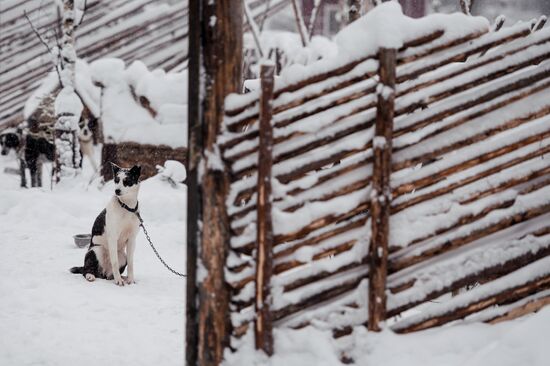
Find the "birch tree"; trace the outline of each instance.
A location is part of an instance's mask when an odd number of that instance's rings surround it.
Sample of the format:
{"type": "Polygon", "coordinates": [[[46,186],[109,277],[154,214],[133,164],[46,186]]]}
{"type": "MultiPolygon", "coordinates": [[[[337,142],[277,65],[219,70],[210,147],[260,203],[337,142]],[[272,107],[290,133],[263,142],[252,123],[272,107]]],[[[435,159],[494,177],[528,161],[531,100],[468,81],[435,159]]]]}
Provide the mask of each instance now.
{"type": "Polygon", "coordinates": [[[57,43],[59,55],[55,66],[59,74],[61,90],[55,100],[54,108],[56,117],[55,130],[55,143],[56,155],[54,165],[54,179],[57,183],[63,178],[75,176],[79,173],[80,149],[78,138],[78,124],[83,108],[82,102],[76,93],[75,74],[76,57],[75,42],[75,32],[76,28],[83,18],[86,5],[86,0],[62,0],[61,4],[62,8],[61,40],[57,43]]]}

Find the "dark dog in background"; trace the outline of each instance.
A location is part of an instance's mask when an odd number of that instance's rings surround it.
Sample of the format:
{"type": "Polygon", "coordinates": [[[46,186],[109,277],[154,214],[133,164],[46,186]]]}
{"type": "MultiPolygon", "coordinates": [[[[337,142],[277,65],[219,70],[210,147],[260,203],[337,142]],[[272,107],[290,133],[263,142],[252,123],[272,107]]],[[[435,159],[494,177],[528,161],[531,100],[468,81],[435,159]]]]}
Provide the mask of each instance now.
{"type": "Polygon", "coordinates": [[[31,187],[42,187],[42,167],[43,157],[49,161],[53,162],[55,155],[55,148],[53,143],[42,137],[36,137],[31,135],[27,135],[24,156],[26,164],[30,172],[31,180],[31,187]]]}
{"type": "Polygon", "coordinates": [[[25,139],[22,128],[10,128],[5,130],[0,133],[0,137],[1,155],[5,156],[9,154],[11,150],[14,151],[16,155],[19,162],[19,169],[21,181],[21,187],[26,187],[26,164],[24,155],[25,147],[25,139]]]}

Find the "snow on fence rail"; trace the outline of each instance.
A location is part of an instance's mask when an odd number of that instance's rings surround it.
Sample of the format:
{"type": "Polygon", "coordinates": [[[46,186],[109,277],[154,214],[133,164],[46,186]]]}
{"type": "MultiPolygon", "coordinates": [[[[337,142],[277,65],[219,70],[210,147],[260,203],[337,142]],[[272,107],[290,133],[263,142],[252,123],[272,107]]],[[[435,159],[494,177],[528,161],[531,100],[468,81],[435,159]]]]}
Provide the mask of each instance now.
{"type": "MultiPolygon", "coordinates": [[[[407,19],[408,30],[401,46],[388,49],[380,45],[349,58],[309,69],[291,82],[275,80],[270,108],[263,108],[262,91],[227,98],[225,130],[219,137],[219,147],[231,178],[227,204],[231,230],[230,250],[226,266],[226,280],[232,289],[233,343],[255,323],[256,333],[280,326],[301,327],[310,324],[331,329],[338,338],[350,332],[352,326],[367,324],[375,330],[384,319],[396,331],[407,332],[443,324],[480,312],[479,319],[494,322],[547,304],[550,285],[550,160],[550,29],[531,30],[531,24],[521,24],[495,31],[471,17],[459,17],[460,33],[443,16],[428,24],[407,19]],[[439,304],[430,301],[475,283],[480,285],[439,304]],[[264,161],[270,161],[268,174],[272,180],[258,179],[258,165],[265,170],[264,161]],[[263,304],[269,306],[269,316],[256,317],[263,304]],[[256,289],[259,272],[269,289],[256,289]],[[272,195],[266,196],[259,187],[268,185],[272,195]],[[368,311],[370,297],[380,302],[368,311]],[[268,147],[258,143],[272,134],[268,147]],[[266,233],[265,215],[272,217],[266,233]],[[494,305],[503,305],[501,311],[489,309],[494,305]],[[266,290],[271,296],[257,297],[266,290]]],[[[256,347],[270,349],[265,334],[256,347]]]]}

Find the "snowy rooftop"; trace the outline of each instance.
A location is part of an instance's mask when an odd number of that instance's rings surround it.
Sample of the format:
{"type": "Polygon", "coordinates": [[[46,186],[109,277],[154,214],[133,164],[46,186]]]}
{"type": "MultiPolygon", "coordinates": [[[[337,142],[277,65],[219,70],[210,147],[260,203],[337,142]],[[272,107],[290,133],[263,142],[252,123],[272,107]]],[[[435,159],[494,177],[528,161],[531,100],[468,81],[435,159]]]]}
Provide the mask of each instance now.
{"type": "MultiPolygon", "coordinates": [[[[151,71],[140,61],[136,61],[127,67],[122,59],[99,59],[89,64],[82,60],[78,60],[76,68],[76,90],[94,116],[100,117],[103,122],[105,142],[133,142],[157,145],[166,145],[174,148],[186,146],[187,140],[187,71],[176,73],[167,73],[159,69],[151,71]],[[98,86],[100,83],[103,87],[103,96],[98,86]]],[[[58,89],[58,76],[52,71],[25,104],[24,113],[25,118],[29,117],[37,107],[44,96],[58,89]]]]}

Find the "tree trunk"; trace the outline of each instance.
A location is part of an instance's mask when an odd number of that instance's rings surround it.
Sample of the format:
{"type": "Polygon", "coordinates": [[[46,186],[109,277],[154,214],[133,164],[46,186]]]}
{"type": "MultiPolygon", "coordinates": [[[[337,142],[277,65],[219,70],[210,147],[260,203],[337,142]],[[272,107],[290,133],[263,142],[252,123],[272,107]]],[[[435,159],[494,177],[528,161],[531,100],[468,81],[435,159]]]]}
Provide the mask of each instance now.
{"type": "Polygon", "coordinates": [[[80,171],[79,166],[81,158],[78,137],[78,123],[80,119],[83,107],[82,103],[75,92],[75,66],[76,62],[75,39],[75,9],[74,0],[63,0],[62,36],[60,54],[60,64],[56,66],[59,72],[61,84],[61,90],[57,96],[55,102],[55,112],[57,119],[55,126],[55,146],[54,181],[58,182],[64,177],[70,177],[75,175],[80,171]]]}

